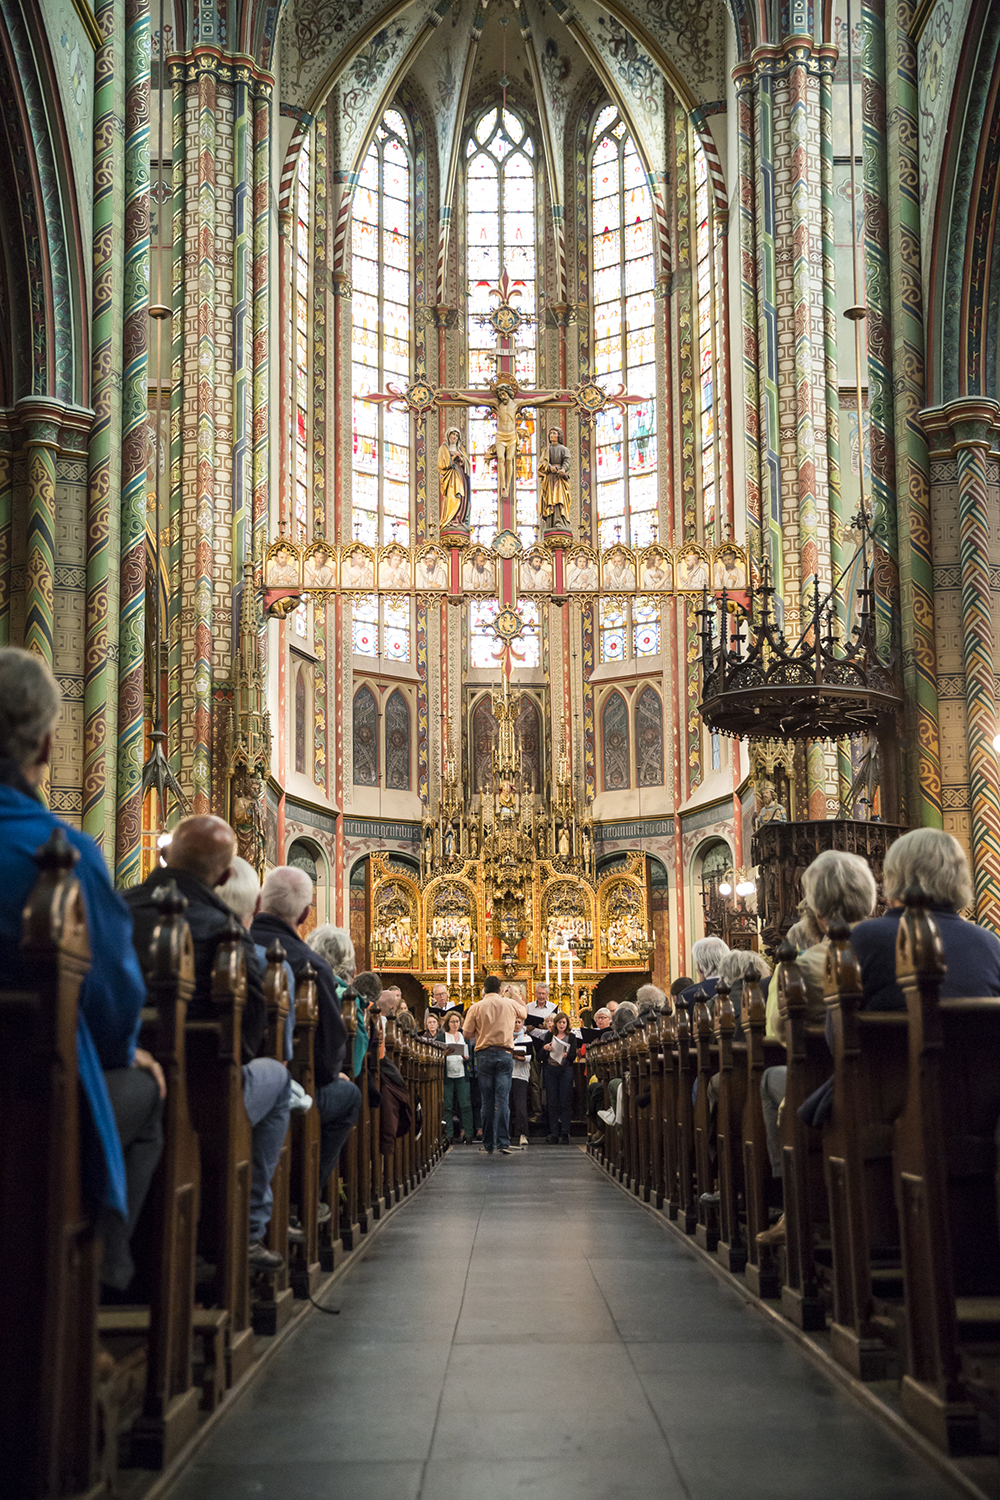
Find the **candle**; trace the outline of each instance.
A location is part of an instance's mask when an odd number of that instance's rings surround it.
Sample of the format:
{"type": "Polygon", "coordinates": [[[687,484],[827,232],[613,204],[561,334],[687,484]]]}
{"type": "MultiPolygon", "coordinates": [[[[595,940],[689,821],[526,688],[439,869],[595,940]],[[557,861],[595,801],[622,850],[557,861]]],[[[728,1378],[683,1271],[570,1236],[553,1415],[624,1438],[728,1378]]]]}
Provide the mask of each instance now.
{"type": "Polygon", "coordinates": [[[451,983],[451,951],[448,952],[446,964],[446,983],[450,989],[451,983]]]}
{"type": "Polygon", "coordinates": [[[571,949],[569,955],[569,983],[571,987],[573,983],[573,954],[571,949]]]}
{"type": "Polygon", "coordinates": [[[463,984],[463,969],[464,951],[459,949],[458,962],[459,973],[458,976],[458,982],[460,990],[463,984]]]}
{"type": "Polygon", "coordinates": [[[557,986],[561,986],[562,982],[562,951],[561,947],[556,948],[557,966],[557,986]]]}
{"type": "Polygon", "coordinates": [[[545,982],[547,986],[550,982],[550,951],[547,947],[545,955],[545,982]]]}

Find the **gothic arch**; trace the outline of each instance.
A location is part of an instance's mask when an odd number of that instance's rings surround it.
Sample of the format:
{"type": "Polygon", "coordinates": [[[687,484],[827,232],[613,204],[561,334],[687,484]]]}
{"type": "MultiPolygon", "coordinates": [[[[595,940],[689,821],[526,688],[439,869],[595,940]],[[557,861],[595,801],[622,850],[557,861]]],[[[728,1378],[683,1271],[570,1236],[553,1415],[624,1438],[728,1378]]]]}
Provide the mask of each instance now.
{"type": "Polygon", "coordinates": [[[629,712],[625,697],[616,688],[606,698],[601,709],[602,784],[604,792],[628,790],[631,784],[629,712]]]}
{"type": "Polygon", "coordinates": [[[663,786],[664,782],[663,706],[660,695],[651,684],[646,684],[638,694],[635,703],[635,732],[637,783],[639,787],[663,786]]]}
{"type": "Polygon", "coordinates": [[[411,786],[411,722],[410,707],[402,691],[396,688],[386,702],[384,714],[386,790],[409,791],[411,786]]]}
{"type": "Polygon", "coordinates": [[[363,684],[355,693],[352,706],[353,716],[353,781],[355,785],[377,787],[379,783],[378,712],[375,695],[367,684],[363,684]]]}

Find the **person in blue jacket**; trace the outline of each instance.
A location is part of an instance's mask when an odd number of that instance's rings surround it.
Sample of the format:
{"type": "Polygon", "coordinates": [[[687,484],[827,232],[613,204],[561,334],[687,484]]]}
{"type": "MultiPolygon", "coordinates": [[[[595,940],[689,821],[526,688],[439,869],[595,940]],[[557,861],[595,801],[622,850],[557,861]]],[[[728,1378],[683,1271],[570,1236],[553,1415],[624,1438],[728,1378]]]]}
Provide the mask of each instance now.
{"type": "Polygon", "coordinates": [[[128,1243],[162,1150],[163,1073],[154,1059],[136,1044],[146,989],[133,944],[132,918],[123,899],[114,889],[103,856],[94,841],[47,810],[36,791],[50,758],[53,734],[61,711],[61,692],[47,665],[31,652],[0,647],[0,952],[5,984],[27,983],[27,970],[20,952],[22,913],[39,874],[33,855],[59,826],[78,855],[75,874],[80,883],[92,960],[80,992],[77,1028],[77,1063],[83,1098],[81,1151],[84,1199],[103,1240],[102,1283],[123,1291],[134,1272],[128,1243]]]}

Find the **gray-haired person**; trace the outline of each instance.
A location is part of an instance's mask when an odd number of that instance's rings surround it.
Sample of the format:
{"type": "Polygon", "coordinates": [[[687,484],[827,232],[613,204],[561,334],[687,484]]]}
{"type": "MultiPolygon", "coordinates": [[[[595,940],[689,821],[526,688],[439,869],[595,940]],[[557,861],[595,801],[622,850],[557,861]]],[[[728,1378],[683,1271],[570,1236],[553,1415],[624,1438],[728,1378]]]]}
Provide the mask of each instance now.
{"type": "MultiPolygon", "coordinates": [[[[851,928],[871,915],[877,899],[876,883],[868,865],[861,857],[844,851],[828,850],[820,854],[805,871],[802,881],[803,900],[799,907],[807,922],[811,920],[823,935],[822,939],[798,955],[797,962],[803,978],[807,1002],[806,1019],[808,1024],[818,1024],[826,1018],[823,994],[828,941],[825,935],[831,921],[840,916],[851,928]]],[[[761,1079],[761,1095],[767,1147],[773,1176],[782,1177],[780,1114],[786,1091],[787,1069],[784,1065],[765,1069],[761,1079]]],[[[779,1016],[776,984],[767,998],[767,1036],[783,1041],[783,1025],[779,1016]]],[[[757,1238],[760,1244],[782,1244],[785,1239],[785,1222],[783,1214],[777,1224],[757,1238]]]]}
{"type": "Polygon", "coordinates": [[[316,1104],[321,1123],[320,1190],[326,1185],[361,1108],[361,1093],[345,1071],[347,1035],[341,1012],[339,987],[328,961],[300,936],[299,929],[309,916],[314,893],[312,879],[299,867],[283,866],[269,872],[261,891],[261,908],[250,929],[254,940],[267,946],[276,938],[281,942],[298,981],[307,964],[315,970],[319,1017],[315,1045],[316,1104]]]}
{"type": "Polygon", "coordinates": [[[730,951],[727,944],[718,936],[710,936],[698,940],[692,945],[691,955],[694,968],[698,978],[696,982],[680,994],[679,1003],[683,1004],[692,1018],[696,1002],[701,999],[711,1002],[716,992],[720,964],[730,951]]]}

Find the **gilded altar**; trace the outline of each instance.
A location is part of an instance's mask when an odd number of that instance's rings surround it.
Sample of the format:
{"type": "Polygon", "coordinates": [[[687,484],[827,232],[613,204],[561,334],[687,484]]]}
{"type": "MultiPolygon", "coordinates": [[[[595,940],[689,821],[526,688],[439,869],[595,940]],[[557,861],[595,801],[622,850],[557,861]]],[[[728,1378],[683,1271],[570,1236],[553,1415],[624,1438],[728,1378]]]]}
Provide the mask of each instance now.
{"type": "Polygon", "coordinates": [[[384,853],[372,855],[369,924],[372,959],[380,970],[411,972],[428,986],[444,981],[455,1000],[471,1004],[488,973],[519,983],[530,999],[537,984],[548,982],[551,997],[575,1015],[588,1007],[595,984],[609,971],[636,971],[637,981],[648,971],[653,950],[647,856],[636,852],[616,860],[613,872],[597,876],[590,810],[575,797],[567,755],[559,754],[551,794],[543,797],[523,767],[517,728],[519,702],[506,683],[491,705],[498,726],[489,786],[474,797],[463,783],[455,758],[444,749],[442,794],[436,815],[424,818],[419,875],[384,853]]]}

